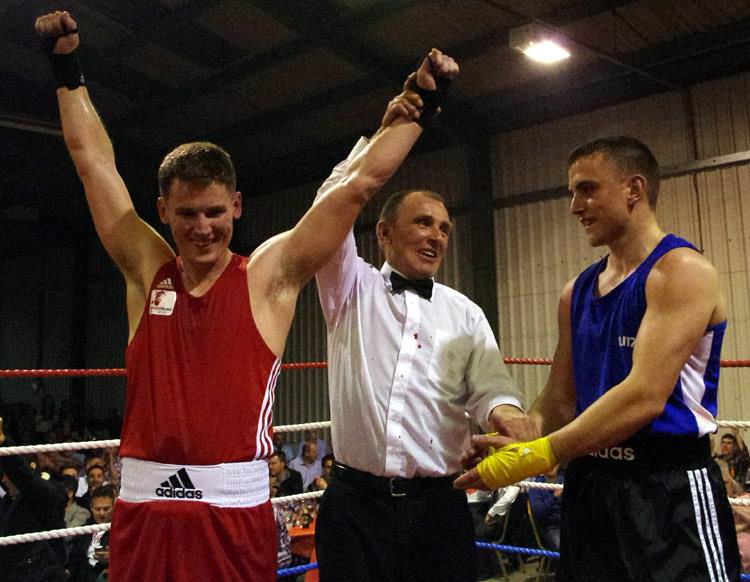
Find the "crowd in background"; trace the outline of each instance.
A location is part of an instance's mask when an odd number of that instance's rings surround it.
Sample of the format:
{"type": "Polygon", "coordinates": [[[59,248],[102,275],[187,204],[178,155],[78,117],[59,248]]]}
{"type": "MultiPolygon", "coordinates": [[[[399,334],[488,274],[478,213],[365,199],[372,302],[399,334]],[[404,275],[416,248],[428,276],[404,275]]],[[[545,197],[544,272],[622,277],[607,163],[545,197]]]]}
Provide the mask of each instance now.
{"type": "MultiPolygon", "coordinates": [[[[3,526],[0,536],[110,522],[115,501],[119,493],[121,463],[116,448],[110,448],[7,457],[0,464],[0,522],[3,526]],[[1,470],[8,462],[10,470],[1,470]]],[[[101,582],[107,579],[108,553],[108,531],[74,536],[58,540],[0,547],[0,569],[3,580],[27,582],[61,580],[72,582],[101,582]]],[[[44,394],[37,406],[29,403],[0,403],[0,417],[4,419],[1,432],[8,437],[4,445],[23,445],[110,439],[119,437],[122,416],[113,408],[105,419],[83,414],[72,406],[69,400],[56,401],[50,394],[44,394]]],[[[276,452],[268,459],[270,496],[276,497],[326,489],[334,462],[328,443],[314,431],[307,431],[300,442],[290,439],[293,435],[275,434],[276,452]]],[[[288,532],[292,527],[305,528],[313,525],[317,515],[317,498],[274,506],[279,530],[279,567],[304,563],[308,559],[293,554],[288,532]]]]}
{"type": "Polygon", "coordinates": [[[37,404],[23,402],[5,403],[0,400],[0,413],[6,420],[5,431],[12,436],[15,442],[20,445],[39,444],[118,438],[122,422],[121,412],[112,406],[105,417],[97,416],[77,409],[69,399],[55,400],[51,394],[45,393],[37,404]]]}
{"type": "MultiPolygon", "coordinates": [[[[121,466],[117,448],[40,454],[24,457],[24,467],[34,479],[50,482],[64,492],[64,506],[59,509],[66,528],[109,521],[119,489],[121,466]]],[[[497,492],[471,492],[469,498],[478,539],[501,540],[511,545],[540,545],[556,551],[559,546],[560,494],[533,490],[524,493],[516,487],[509,487],[497,492]],[[532,518],[536,533],[525,522],[532,518]]],[[[0,405],[0,415],[5,418],[4,432],[15,445],[118,438],[122,416],[113,408],[104,419],[78,413],[66,399],[58,403],[49,395],[44,395],[37,407],[26,402],[0,405]]],[[[291,433],[274,435],[275,452],[268,459],[270,497],[278,497],[325,489],[329,482],[334,461],[329,445],[316,431],[306,431],[300,441],[295,441],[291,433]]],[[[66,580],[92,582],[106,579],[107,553],[107,534],[103,533],[66,538],[60,551],[50,551],[54,544],[38,544],[25,560],[42,572],[47,562],[59,555],[66,580]]],[[[716,434],[715,460],[722,470],[728,497],[750,496],[750,454],[741,436],[734,431],[716,434]]],[[[307,560],[293,554],[288,532],[293,528],[307,528],[315,523],[319,501],[313,499],[274,506],[279,536],[279,568],[298,564],[307,560]]],[[[750,512],[735,508],[735,517],[744,570],[750,572],[750,512]]],[[[0,490],[0,516],[7,515],[17,495],[5,472],[0,490]]],[[[494,553],[479,551],[480,579],[497,574],[498,564],[494,553]]],[[[537,477],[542,481],[562,483],[563,471],[537,477]]],[[[0,563],[20,550],[0,550],[0,563]]],[[[22,579],[32,581],[34,577],[26,573],[22,579]]]]}

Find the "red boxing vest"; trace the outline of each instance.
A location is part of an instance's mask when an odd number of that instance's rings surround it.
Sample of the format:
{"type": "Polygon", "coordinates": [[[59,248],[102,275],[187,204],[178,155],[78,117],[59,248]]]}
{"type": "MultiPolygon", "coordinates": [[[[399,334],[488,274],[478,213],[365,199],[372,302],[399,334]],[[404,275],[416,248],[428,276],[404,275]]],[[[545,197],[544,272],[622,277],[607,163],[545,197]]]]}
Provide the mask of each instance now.
{"type": "Polygon", "coordinates": [[[126,350],[127,386],[126,402],[119,455],[164,463],[203,465],[264,459],[273,451],[271,432],[274,389],[280,368],[280,361],[261,338],[251,314],[246,272],[247,258],[233,254],[229,264],[208,292],[200,297],[194,297],[183,288],[178,259],[162,265],[152,283],[144,312],[135,335],[126,350]]]}

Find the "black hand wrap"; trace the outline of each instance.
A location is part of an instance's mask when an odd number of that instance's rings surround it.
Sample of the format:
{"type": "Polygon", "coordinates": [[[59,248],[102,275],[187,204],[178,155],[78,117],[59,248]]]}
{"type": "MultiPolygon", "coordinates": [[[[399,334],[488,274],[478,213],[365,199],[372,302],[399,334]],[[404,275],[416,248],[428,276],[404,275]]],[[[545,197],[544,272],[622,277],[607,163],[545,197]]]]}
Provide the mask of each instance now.
{"type": "Polygon", "coordinates": [[[421,98],[423,102],[423,106],[420,111],[420,116],[416,121],[424,128],[433,120],[437,117],[446,100],[451,81],[447,78],[438,76],[432,60],[428,57],[431,73],[436,82],[437,89],[433,90],[424,89],[417,84],[416,75],[411,78],[407,86],[408,89],[417,93],[421,98]]]}
{"type": "Polygon", "coordinates": [[[71,90],[75,89],[86,84],[85,79],[81,71],[77,49],[70,53],[62,54],[53,53],[54,46],[58,38],[72,34],[78,33],[78,27],[61,35],[45,39],[44,44],[58,88],[64,86],[71,90]]]}

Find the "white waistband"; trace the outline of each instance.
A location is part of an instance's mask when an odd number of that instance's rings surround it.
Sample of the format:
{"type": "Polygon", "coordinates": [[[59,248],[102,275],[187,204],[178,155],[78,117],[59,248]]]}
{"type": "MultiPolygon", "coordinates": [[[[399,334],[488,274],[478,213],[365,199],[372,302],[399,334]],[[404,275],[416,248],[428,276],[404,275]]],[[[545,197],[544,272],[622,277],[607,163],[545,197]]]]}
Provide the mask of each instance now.
{"type": "Polygon", "coordinates": [[[214,465],[173,465],[126,457],[122,459],[122,469],[120,499],[130,502],[171,501],[197,501],[223,507],[254,507],[269,500],[269,484],[268,467],[266,461],[257,461],[230,463],[214,465]]]}

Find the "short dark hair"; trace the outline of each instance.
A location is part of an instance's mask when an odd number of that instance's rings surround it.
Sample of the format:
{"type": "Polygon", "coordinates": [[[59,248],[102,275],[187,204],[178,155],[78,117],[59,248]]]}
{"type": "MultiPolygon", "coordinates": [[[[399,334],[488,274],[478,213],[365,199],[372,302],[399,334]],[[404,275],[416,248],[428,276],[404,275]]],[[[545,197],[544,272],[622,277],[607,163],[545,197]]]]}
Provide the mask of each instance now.
{"type": "Polygon", "coordinates": [[[641,174],[647,179],[647,193],[649,205],[653,210],[656,206],[659,191],[660,175],[659,164],[650,149],[642,141],[630,136],[614,136],[591,141],[576,148],[568,157],[568,168],[580,159],[599,153],[614,163],[624,172],[632,172],[641,174]]]}
{"type": "Polygon", "coordinates": [[[96,464],[89,466],[86,471],[86,475],[88,476],[91,471],[95,469],[99,469],[104,473],[106,473],[105,467],[101,465],[97,464],[96,464]]]}
{"type": "Polygon", "coordinates": [[[93,501],[94,498],[108,497],[114,501],[116,497],[114,486],[109,484],[96,487],[91,493],[90,498],[93,501]]]}
{"type": "Polygon", "coordinates": [[[733,433],[726,433],[722,435],[721,440],[728,439],[730,439],[736,446],[738,443],[738,441],[736,437],[733,433]]]}
{"type": "Polygon", "coordinates": [[[335,462],[335,458],[333,453],[327,453],[321,460],[321,464],[324,464],[330,460],[331,462],[335,462]]]}
{"type": "Polygon", "coordinates": [[[287,462],[286,455],[282,450],[275,450],[270,456],[269,458],[274,457],[278,457],[280,461],[285,463],[287,462]]]}
{"type": "Polygon", "coordinates": [[[62,475],[62,483],[66,490],[71,491],[74,495],[78,488],[78,480],[70,475],[62,475]]]}
{"type": "Polygon", "coordinates": [[[166,196],[173,181],[195,182],[207,185],[213,181],[226,186],[232,191],[236,190],[236,173],[231,157],[224,149],[210,142],[191,142],[179,146],[167,154],[160,165],[158,172],[158,181],[160,196],[166,196]]]}
{"type": "Polygon", "coordinates": [[[73,469],[78,473],[80,469],[78,465],[75,463],[70,462],[66,462],[60,466],[59,473],[63,473],[61,472],[67,469],[73,469]]]}
{"type": "Polygon", "coordinates": [[[429,190],[419,190],[406,190],[397,192],[391,195],[382,206],[379,217],[379,220],[386,222],[393,223],[397,216],[399,208],[403,201],[409,194],[416,193],[420,193],[439,202],[447,207],[444,197],[436,192],[429,190]]]}

